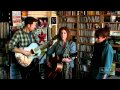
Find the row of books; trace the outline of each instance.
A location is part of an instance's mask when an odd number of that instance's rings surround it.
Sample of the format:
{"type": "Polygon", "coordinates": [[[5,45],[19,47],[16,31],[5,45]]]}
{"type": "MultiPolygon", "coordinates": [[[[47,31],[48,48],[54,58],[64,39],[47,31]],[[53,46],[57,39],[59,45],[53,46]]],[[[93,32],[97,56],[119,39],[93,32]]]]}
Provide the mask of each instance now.
{"type": "Polygon", "coordinates": [[[77,15],[77,11],[58,11],[58,14],[61,15],[68,16],[72,16],[77,15]]]}
{"type": "Polygon", "coordinates": [[[67,26],[67,23],[59,23],[58,26],[61,27],[63,26],[67,26]]]}
{"type": "Polygon", "coordinates": [[[100,22],[100,16],[80,16],[80,17],[79,21],[82,22],[100,22]]]}
{"type": "Polygon", "coordinates": [[[80,23],[78,26],[78,28],[83,29],[95,29],[101,27],[101,25],[97,23],[80,23]]]}
{"type": "Polygon", "coordinates": [[[120,36],[120,32],[118,31],[110,31],[110,36],[120,36]]]}
{"type": "Polygon", "coordinates": [[[109,15],[120,14],[120,11],[78,11],[78,14],[81,15],[96,15],[105,14],[109,15]]]}
{"type": "Polygon", "coordinates": [[[77,22],[77,18],[75,17],[65,17],[63,16],[60,20],[59,18],[59,22],[71,22],[76,23],[77,22]]]}
{"type": "Polygon", "coordinates": [[[92,58],[93,54],[92,52],[80,52],[79,54],[79,58],[84,58],[84,57],[89,59],[92,58]]]}
{"type": "Polygon", "coordinates": [[[104,14],[109,14],[107,15],[111,14],[110,15],[116,14],[120,14],[120,11],[104,11],[104,14]]]}
{"type": "Polygon", "coordinates": [[[70,28],[70,34],[73,36],[77,36],[77,31],[75,30],[71,30],[70,28]]]}
{"type": "Polygon", "coordinates": [[[9,23],[7,22],[0,22],[0,38],[2,39],[7,38],[7,37],[9,34],[9,23]]]}
{"type": "Polygon", "coordinates": [[[67,26],[69,29],[73,29],[77,28],[77,24],[75,23],[62,23],[58,25],[60,26],[59,27],[67,26]]]}
{"type": "Polygon", "coordinates": [[[109,23],[110,30],[120,30],[120,23],[109,23]]]}
{"type": "Polygon", "coordinates": [[[100,11],[78,11],[78,15],[100,15],[100,11]]]}
{"type": "Polygon", "coordinates": [[[68,22],[77,22],[77,18],[73,17],[67,17],[66,20],[68,22]]]}
{"type": "Polygon", "coordinates": [[[67,27],[71,29],[73,29],[77,28],[77,24],[75,23],[67,23],[67,27]]]}
{"type": "Polygon", "coordinates": [[[82,43],[93,43],[94,45],[95,41],[95,38],[93,37],[79,37],[79,42],[82,43]]]}
{"type": "Polygon", "coordinates": [[[71,16],[74,15],[100,15],[100,11],[59,11],[57,12],[59,16],[60,15],[71,16]]]}
{"type": "Polygon", "coordinates": [[[95,30],[79,30],[79,36],[94,36],[95,32],[95,30]]]}
{"type": "Polygon", "coordinates": [[[79,45],[79,51],[81,51],[85,52],[83,51],[88,52],[92,52],[93,50],[93,46],[89,45],[79,45]]]}

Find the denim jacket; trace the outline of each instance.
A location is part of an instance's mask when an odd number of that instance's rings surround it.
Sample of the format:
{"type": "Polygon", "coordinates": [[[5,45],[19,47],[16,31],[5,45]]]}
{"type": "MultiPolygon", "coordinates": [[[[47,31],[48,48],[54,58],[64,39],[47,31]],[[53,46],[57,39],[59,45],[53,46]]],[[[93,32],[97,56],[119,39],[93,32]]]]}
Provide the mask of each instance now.
{"type": "MultiPolygon", "coordinates": [[[[69,56],[69,54],[76,53],[76,43],[72,41],[66,43],[65,49],[63,46],[62,41],[57,41],[52,47],[48,49],[47,54],[49,56],[50,56],[54,53],[57,55],[61,56],[62,55],[64,57],[69,56]]],[[[75,57],[71,57],[72,61],[71,59],[70,66],[73,67],[74,67],[74,61],[75,57]]]]}

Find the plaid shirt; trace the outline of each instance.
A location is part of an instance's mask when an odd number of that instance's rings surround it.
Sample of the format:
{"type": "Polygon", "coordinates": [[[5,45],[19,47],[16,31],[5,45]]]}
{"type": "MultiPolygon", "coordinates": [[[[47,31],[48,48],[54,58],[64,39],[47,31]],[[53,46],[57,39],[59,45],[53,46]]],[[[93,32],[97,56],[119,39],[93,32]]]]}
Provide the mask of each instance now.
{"type": "Polygon", "coordinates": [[[15,32],[8,45],[9,49],[10,50],[14,49],[16,47],[21,48],[28,47],[31,43],[35,42],[36,42],[37,39],[34,37],[37,37],[33,34],[35,33],[32,33],[32,37],[31,38],[32,42],[30,40],[28,33],[27,33],[22,30],[19,30],[15,32]]]}

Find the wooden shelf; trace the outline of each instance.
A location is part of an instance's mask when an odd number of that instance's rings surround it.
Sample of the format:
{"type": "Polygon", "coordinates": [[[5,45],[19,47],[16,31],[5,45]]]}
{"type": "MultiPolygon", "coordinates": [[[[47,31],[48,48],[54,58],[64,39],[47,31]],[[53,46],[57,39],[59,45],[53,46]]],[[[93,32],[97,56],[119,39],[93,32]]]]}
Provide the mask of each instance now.
{"type": "Polygon", "coordinates": [[[120,64],[120,62],[115,62],[115,61],[112,63],[120,64]]]}
{"type": "Polygon", "coordinates": [[[79,42],[79,44],[84,45],[94,45],[94,43],[83,43],[79,42]]]}
{"type": "Polygon", "coordinates": [[[113,44],[112,47],[118,47],[119,49],[120,45],[113,44]]]}

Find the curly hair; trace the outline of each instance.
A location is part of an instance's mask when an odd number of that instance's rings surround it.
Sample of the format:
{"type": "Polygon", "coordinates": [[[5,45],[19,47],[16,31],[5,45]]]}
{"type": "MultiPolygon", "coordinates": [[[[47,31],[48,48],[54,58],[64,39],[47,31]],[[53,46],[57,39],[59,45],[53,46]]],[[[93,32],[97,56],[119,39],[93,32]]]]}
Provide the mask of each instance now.
{"type": "Polygon", "coordinates": [[[58,35],[58,39],[61,40],[62,39],[60,35],[62,30],[65,30],[67,33],[67,40],[70,41],[71,39],[70,31],[68,27],[64,26],[65,27],[61,27],[59,30],[58,35]]]}

